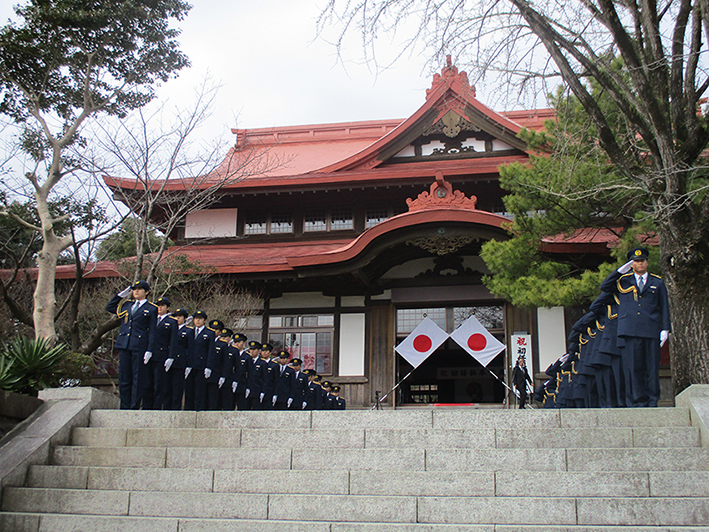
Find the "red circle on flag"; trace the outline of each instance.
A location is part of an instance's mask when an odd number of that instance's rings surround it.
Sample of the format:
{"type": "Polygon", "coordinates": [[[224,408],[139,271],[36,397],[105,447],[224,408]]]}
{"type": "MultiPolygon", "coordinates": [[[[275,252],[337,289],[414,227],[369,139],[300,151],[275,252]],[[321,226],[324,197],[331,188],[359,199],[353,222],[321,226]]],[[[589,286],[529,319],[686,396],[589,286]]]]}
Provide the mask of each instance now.
{"type": "Polygon", "coordinates": [[[424,335],[418,335],[413,341],[413,346],[416,351],[421,352],[425,352],[430,350],[432,346],[432,340],[428,336],[424,335]]]}
{"type": "Polygon", "coordinates": [[[485,336],[479,333],[475,333],[468,338],[468,346],[474,351],[481,351],[486,348],[487,344],[487,340],[485,336]]]}

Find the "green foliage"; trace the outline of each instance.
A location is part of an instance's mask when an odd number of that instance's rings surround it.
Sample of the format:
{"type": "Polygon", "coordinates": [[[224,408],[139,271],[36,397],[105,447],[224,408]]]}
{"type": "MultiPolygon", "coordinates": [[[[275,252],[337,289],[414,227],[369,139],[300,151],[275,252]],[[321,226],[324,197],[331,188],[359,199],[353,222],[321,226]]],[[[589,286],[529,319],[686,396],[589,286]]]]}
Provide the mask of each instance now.
{"type": "MultiPolygon", "coordinates": [[[[0,268],[10,269],[18,265],[22,268],[35,267],[34,256],[42,247],[42,239],[41,234],[7,216],[0,216],[0,268]]],[[[73,228],[80,228],[90,231],[108,220],[104,207],[98,204],[97,200],[80,201],[72,197],[64,197],[49,202],[50,214],[56,219],[60,219],[53,226],[55,234],[62,236],[70,233],[73,228]]],[[[0,190],[0,210],[4,210],[34,226],[40,226],[40,221],[34,204],[31,200],[23,203],[17,201],[9,201],[5,192],[0,190]]],[[[73,257],[67,257],[69,263],[73,262],[73,257]]]]}
{"type": "MultiPolygon", "coordinates": [[[[168,26],[171,19],[181,20],[192,6],[180,0],[127,0],[119,2],[104,0],[89,2],[82,0],[31,0],[28,4],[14,9],[25,22],[20,26],[8,25],[0,30],[0,84],[3,88],[3,99],[0,103],[0,111],[11,116],[19,122],[25,122],[32,109],[42,112],[52,111],[68,125],[83,110],[86,103],[84,91],[87,83],[89,88],[90,105],[114,115],[123,116],[130,110],[145,105],[153,96],[153,86],[156,82],[165,81],[190,62],[177,48],[179,31],[168,26]]],[[[39,156],[43,144],[29,133],[25,140],[39,156]]]]}
{"type": "MultiPolygon", "coordinates": [[[[126,218],[117,231],[111,234],[100,243],[97,249],[96,255],[98,260],[113,260],[113,261],[136,256],[136,244],[137,240],[136,227],[136,220],[133,218],[126,218]]],[[[147,237],[144,242],[143,249],[143,253],[150,253],[159,249],[161,242],[164,237],[159,234],[155,228],[151,228],[148,232],[147,237]]],[[[168,246],[172,245],[172,241],[168,241],[168,246]]]]}
{"type": "MultiPolygon", "coordinates": [[[[557,121],[548,121],[543,132],[523,130],[519,137],[526,141],[533,154],[528,165],[515,164],[500,168],[500,185],[511,193],[504,198],[506,209],[515,216],[509,227],[512,238],[504,242],[491,241],[483,245],[481,255],[493,275],[485,279],[486,286],[495,294],[523,307],[585,305],[598,294],[600,282],[613,269],[613,265],[599,261],[593,254],[582,256],[550,252],[549,241],[580,235],[581,230],[587,237],[599,233],[616,240],[610,256],[623,263],[627,249],[642,242],[655,231],[652,221],[644,212],[647,194],[636,187],[611,164],[598,142],[597,133],[579,102],[560,91],[550,99],[555,106],[557,121]]],[[[591,86],[597,101],[611,119],[618,134],[625,137],[630,133],[608,97],[591,86]]],[[[656,260],[658,253],[650,253],[656,260]]]]}
{"type": "Polygon", "coordinates": [[[21,378],[13,371],[13,364],[11,360],[7,359],[3,356],[0,356],[0,390],[9,391],[14,390],[21,378]]]}
{"type": "Polygon", "coordinates": [[[17,337],[6,345],[0,355],[0,389],[37,396],[38,391],[45,388],[78,383],[90,376],[93,366],[89,357],[76,354],[71,354],[63,344],[53,346],[44,339],[35,340],[23,337],[17,337]]]}

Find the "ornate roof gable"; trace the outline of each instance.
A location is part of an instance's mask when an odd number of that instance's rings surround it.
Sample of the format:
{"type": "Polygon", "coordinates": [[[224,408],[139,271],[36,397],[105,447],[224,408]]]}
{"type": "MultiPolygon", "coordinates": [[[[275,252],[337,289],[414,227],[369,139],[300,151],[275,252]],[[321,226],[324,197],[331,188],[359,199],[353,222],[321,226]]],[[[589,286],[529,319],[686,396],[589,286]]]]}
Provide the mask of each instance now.
{"type": "Polygon", "coordinates": [[[321,168],[318,172],[348,171],[362,169],[371,169],[385,165],[433,160],[484,158],[525,154],[525,144],[516,137],[521,126],[481,104],[476,98],[475,87],[470,85],[466,72],[459,72],[448,55],[446,66],[433,77],[431,88],[426,91],[426,102],[410,117],[393,130],[357,154],[325,168],[321,168]]]}

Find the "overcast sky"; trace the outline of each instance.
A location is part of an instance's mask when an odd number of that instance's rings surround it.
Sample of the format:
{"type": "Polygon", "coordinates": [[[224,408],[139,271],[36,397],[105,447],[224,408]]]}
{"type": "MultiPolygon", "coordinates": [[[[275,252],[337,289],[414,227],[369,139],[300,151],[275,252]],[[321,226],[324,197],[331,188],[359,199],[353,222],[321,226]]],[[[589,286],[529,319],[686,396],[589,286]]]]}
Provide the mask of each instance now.
{"type": "MultiPolygon", "coordinates": [[[[158,91],[160,100],[175,103],[193,100],[193,90],[208,73],[221,87],[213,116],[204,132],[205,137],[212,138],[234,127],[249,128],[409,117],[425,100],[425,90],[430,87],[432,74],[426,69],[426,57],[402,57],[392,68],[376,75],[370,67],[354,62],[362,55],[359,44],[354,36],[345,57],[348,62],[344,67],[337,59],[334,47],[316,36],[316,19],[325,0],[218,0],[193,0],[194,6],[185,20],[179,23],[181,48],[190,58],[192,67],[181,72],[178,79],[170,81],[158,91]]],[[[19,2],[10,0],[0,5],[0,19],[4,24],[13,14],[11,7],[19,2]]]]}

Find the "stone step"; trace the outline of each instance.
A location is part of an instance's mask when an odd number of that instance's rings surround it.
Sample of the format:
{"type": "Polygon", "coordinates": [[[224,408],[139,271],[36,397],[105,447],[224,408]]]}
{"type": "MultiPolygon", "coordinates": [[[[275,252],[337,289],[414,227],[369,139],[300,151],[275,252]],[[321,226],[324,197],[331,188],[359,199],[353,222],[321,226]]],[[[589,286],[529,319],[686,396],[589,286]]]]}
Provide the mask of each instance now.
{"type": "Polygon", "coordinates": [[[280,494],[272,495],[219,493],[176,493],[133,491],[6,488],[3,500],[3,511],[68,514],[156,517],[182,517],[206,519],[247,519],[309,522],[314,521],[391,523],[544,525],[550,522],[560,525],[639,526],[649,525],[680,526],[706,525],[709,521],[709,499],[704,497],[684,498],[602,498],[544,497],[464,497],[317,495],[280,494]]]}
{"type": "Polygon", "coordinates": [[[373,411],[363,410],[296,412],[209,412],[98,410],[91,411],[91,427],[124,428],[213,428],[217,429],[286,427],[290,429],[307,428],[331,430],[360,428],[403,429],[415,430],[424,429],[486,429],[497,428],[508,429],[519,428],[536,429],[612,427],[691,427],[689,409],[675,408],[637,408],[639,409],[521,410],[461,409],[449,410],[418,409],[373,411]]]}
{"type": "Polygon", "coordinates": [[[339,470],[384,471],[494,471],[503,470],[554,471],[695,471],[709,470],[709,448],[627,449],[602,448],[598,449],[447,449],[440,450],[408,449],[294,449],[266,448],[128,447],[57,446],[52,453],[52,465],[84,466],[210,469],[251,469],[335,471],[339,470]]]}
{"type": "MultiPolygon", "coordinates": [[[[233,532],[236,528],[234,520],[210,519],[114,517],[110,516],[87,516],[58,514],[6,513],[0,515],[0,530],[12,532],[104,532],[108,530],[126,532],[233,532]]],[[[260,532],[691,532],[707,529],[703,527],[632,526],[628,527],[604,526],[565,526],[485,525],[461,525],[398,524],[309,522],[265,520],[240,520],[237,529],[260,532]]]]}
{"type": "Polygon", "coordinates": [[[304,429],[217,429],[155,428],[129,429],[84,427],[73,429],[71,444],[81,446],[114,447],[126,446],[149,447],[179,446],[184,447],[237,447],[262,448],[278,441],[281,448],[322,448],[324,440],[328,442],[328,447],[349,448],[548,448],[700,447],[700,430],[695,427],[590,428],[533,430],[521,429],[364,429],[358,428],[346,430],[304,429]]]}
{"type": "Polygon", "coordinates": [[[269,470],[245,470],[109,467],[65,466],[30,466],[26,483],[29,487],[104,490],[200,492],[289,494],[328,494],[426,496],[489,496],[602,497],[709,497],[709,471],[635,472],[545,472],[541,477],[538,471],[503,471],[469,472],[463,475],[456,471],[348,471],[332,471],[324,472],[284,470],[275,474],[269,470]]]}

